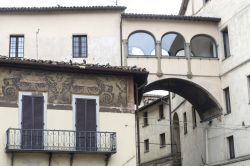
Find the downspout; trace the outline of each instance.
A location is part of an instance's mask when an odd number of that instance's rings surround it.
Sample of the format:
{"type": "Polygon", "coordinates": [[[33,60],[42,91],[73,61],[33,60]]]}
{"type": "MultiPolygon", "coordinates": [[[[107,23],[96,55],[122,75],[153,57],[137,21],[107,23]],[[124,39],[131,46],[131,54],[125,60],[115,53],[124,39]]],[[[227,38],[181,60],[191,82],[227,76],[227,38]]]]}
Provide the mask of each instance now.
{"type": "Polygon", "coordinates": [[[136,129],[137,143],[136,142],[137,148],[136,147],[137,151],[137,165],[140,166],[140,162],[141,164],[140,159],[140,138],[139,123],[138,108],[139,110],[138,101],[139,103],[138,94],[138,89],[139,91],[138,86],[139,85],[135,84],[135,89],[136,95],[135,93],[136,97],[136,106],[135,117],[136,125],[136,129]]]}
{"type": "Polygon", "coordinates": [[[169,112],[170,126],[170,136],[171,150],[171,154],[173,154],[173,130],[172,132],[173,128],[172,129],[173,126],[171,114],[172,114],[171,106],[171,102],[170,91],[169,93],[169,112]]]}
{"type": "Polygon", "coordinates": [[[111,155],[110,154],[107,154],[105,160],[105,166],[109,166],[108,165],[111,155]]]}
{"type": "Polygon", "coordinates": [[[205,130],[205,147],[206,159],[205,157],[206,161],[205,159],[206,163],[205,166],[208,166],[209,161],[209,157],[208,152],[209,154],[208,141],[208,127],[206,127],[205,130]]]}
{"type": "Polygon", "coordinates": [[[120,59],[121,66],[123,66],[123,62],[122,49],[122,17],[120,14],[120,55],[121,61],[120,59]]]}
{"type": "Polygon", "coordinates": [[[146,81],[144,84],[139,87],[137,86],[139,85],[135,84],[136,105],[135,117],[136,125],[136,129],[137,145],[136,143],[137,147],[136,145],[137,153],[137,158],[136,156],[137,161],[136,162],[138,166],[140,166],[141,162],[140,153],[140,136],[139,123],[139,119],[138,112],[139,106],[138,91],[142,88],[148,83],[146,81]]]}

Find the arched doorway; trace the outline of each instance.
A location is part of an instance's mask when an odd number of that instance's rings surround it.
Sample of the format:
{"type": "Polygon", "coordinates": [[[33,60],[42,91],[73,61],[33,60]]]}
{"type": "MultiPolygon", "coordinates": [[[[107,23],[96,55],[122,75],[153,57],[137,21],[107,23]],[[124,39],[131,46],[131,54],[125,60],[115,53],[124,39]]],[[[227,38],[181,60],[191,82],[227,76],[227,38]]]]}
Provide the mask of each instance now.
{"type": "Polygon", "coordinates": [[[174,113],[173,120],[173,152],[176,153],[180,153],[181,151],[180,136],[180,130],[179,121],[178,114],[176,113],[174,113]]]}

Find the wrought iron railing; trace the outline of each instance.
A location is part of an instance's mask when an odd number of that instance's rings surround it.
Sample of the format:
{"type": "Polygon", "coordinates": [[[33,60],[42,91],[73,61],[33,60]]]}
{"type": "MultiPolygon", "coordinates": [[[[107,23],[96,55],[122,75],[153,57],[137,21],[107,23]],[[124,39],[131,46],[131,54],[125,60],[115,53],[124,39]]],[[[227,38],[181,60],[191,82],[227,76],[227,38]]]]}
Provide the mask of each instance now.
{"type": "Polygon", "coordinates": [[[116,153],[116,133],[112,132],[81,131],[59,130],[50,130],[28,129],[24,129],[10,128],[6,131],[7,135],[7,140],[6,151],[9,152],[58,152],[81,153],[116,153]]]}

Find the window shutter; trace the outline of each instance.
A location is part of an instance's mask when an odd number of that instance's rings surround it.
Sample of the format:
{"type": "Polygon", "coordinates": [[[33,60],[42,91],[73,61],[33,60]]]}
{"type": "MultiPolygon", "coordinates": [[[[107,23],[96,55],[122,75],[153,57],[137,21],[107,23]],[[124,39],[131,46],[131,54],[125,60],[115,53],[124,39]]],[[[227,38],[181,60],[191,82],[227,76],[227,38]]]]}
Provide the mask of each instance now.
{"type": "Polygon", "coordinates": [[[33,112],[34,110],[34,129],[43,129],[44,127],[44,97],[42,96],[37,96],[33,97],[34,108],[33,112]]]}
{"type": "Polygon", "coordinates": [[[89,131],[96,131],[96,100],[94,99],[88,99],[87,102],[87,117],[86,122],[87,126],[86,130],[89,131]]]}
{"type": "Polygon", "coordinates": [[[27,96],[23,95],[22,98],[22,129],[32,129],[33,127],[33,120],[32,116],[33,118],[32,105],[32,98],[31,96],[27,96]]]}
{"type": "Polygon", "coordinates": [[[85,131],[86,129],[86,122],[85,124],[86,120],[86,99],[82,99],[78,98],[77,100],[76,98],[76,130],[79,131],[85,131]]]}

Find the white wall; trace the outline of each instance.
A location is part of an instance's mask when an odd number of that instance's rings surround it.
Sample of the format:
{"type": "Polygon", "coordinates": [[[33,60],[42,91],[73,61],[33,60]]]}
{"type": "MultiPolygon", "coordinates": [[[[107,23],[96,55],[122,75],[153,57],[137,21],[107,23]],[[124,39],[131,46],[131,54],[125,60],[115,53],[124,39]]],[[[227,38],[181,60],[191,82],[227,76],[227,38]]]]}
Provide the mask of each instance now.
{"type": "Polygon", "coordinates": [[[36,48],[36,33],[39,27],[40,30],[38,36],[38,59],[54,60],[59,61],[67,61],[71,60],[74,62],[81,62],[85,59],[87,63],[96,63],[103,64],[120,65],[120,13],[116,12],[103,12],[67,13],[48,14],[18,14],[20,15],[12,14],[0,14],[0,20],[1,24],[0,31],[0,55],[9,56],[9,38],[11,34],[20,34],[24,35],[24,57],[27,58],[37,59],[36,48]],[[88,58],[77,58],[72,58],[72,36],[77,34],[86,34],[88,38],[88,58]]]}

